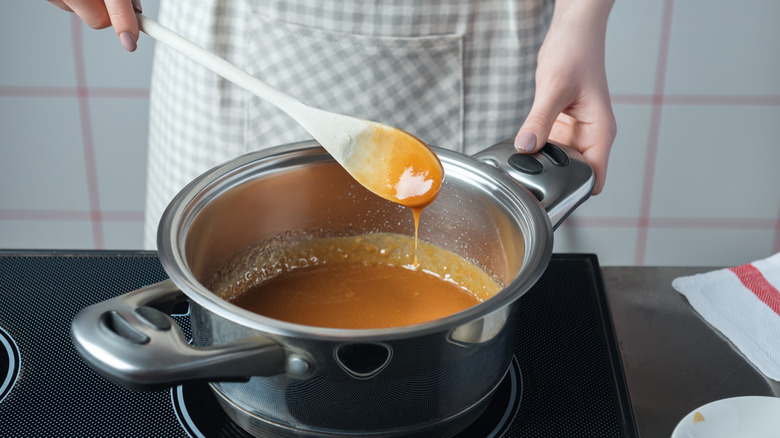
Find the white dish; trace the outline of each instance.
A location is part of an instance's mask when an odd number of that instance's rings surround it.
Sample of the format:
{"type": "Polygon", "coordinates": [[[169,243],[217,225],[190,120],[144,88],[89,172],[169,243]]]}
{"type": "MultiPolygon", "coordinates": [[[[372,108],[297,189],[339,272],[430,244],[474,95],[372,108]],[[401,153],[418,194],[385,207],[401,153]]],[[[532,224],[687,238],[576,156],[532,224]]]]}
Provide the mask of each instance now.
{"type": "Polygon", "coordinates": [[[780,438],[780,398],[756,396],[746,396],[715,401],[700,407],[690,413],[683,418],[672,433],[672,438],[726,438],[739,437],[762,438],[780,438]]]}

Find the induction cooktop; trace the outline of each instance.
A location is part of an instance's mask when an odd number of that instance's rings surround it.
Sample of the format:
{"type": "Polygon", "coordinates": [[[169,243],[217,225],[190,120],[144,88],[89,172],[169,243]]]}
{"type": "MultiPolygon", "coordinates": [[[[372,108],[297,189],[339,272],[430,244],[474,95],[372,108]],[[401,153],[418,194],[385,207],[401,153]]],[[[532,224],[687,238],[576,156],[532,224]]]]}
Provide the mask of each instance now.
{"type": "MultiPolygon", "coordinates": [[[[156,392],[136,392],[119,387],[94,373],[74,350],[69,337],[70,320],[81,308],[168,278],[154,252],[131,251],[0,251],[0,437],[92,436],[111,437],[240,437],[250,436],[225,415],[207,384],[188,384],[156,392]]],[[[637,433],[596,255],[586,254],[555,254],[539,282],[520,299],[518,337],[512,364],[483,415],[457,437],[637,437],[637,433]]],[[[172,316],[189,336],[188,305],[184,304],[174,309],[172,316]]]]}

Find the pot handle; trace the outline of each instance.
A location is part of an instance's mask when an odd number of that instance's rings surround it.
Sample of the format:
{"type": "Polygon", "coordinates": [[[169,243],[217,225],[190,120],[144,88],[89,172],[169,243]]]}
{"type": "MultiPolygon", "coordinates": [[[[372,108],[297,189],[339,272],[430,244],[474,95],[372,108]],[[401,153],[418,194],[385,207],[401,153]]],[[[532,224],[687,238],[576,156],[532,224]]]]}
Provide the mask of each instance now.
{"type": "Polygon", "coordinates": [[[580,153],[570,147],[555,143],[549,142],[538,152],[529,155],[517,153],[511,140],[504,140],[474,155],[473,158],[498,168],[529,190],[541,203],[551,220],[554,230],[558,227],[568,215],[589,197],[596,181],[593,170],[580,153]]]}
{"type": "Polygon", "coordinates": [[[257,375],[275,375],[286,371],[285,350],[277,343],[261,337],[244,338],[230,343],[203,348],[197,348],[190,346],[178,325],[168,314],[175,304],[184,301],[186,297],[171,280],[166,280],[82,309],[74,318],[71,325],[71,335],[75,348],[93,369],[113,382],[125,387],[138,390],[154,390],[172,386],[189,381],[241,381],[257,375]]]}

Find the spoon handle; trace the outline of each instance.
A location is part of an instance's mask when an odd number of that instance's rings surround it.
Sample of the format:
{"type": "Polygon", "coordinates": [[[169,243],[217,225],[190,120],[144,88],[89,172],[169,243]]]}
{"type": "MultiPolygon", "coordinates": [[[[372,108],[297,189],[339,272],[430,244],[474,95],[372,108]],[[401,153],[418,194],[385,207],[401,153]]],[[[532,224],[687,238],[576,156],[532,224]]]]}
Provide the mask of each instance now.
{"type": "Polygon", "coordinates": [[[138,22],[142,31],[156,40],[163,43],[187,57],[228,80],[244,88],[267,101],[288,114],[292,112],[300,111],[307,106],[298,100],[283,93],[268,85],[224,59],[206,50],[148,17],[137,12],[138,22]]]}

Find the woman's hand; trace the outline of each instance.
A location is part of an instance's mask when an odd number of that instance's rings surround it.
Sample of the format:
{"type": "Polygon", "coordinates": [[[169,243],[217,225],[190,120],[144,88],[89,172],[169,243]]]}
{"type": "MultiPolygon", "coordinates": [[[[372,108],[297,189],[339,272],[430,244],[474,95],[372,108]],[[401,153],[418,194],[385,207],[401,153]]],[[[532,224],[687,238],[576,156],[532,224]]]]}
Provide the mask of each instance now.
{"type": "Polygon", "coordinates": [[[95,29],[103,29],[112,25],[124,48],[132,53],[136,48],[139,35],[139,26],[135,12],[142,12],[140,0],[47,0],[52,4],[64,10],[76,13],[86,24],[95,29]]]}
{"type": "Polygon", "coordinates": [[[617,130],[607,84],[604,59],[604,49],[607,19],[613,0],[556,0],[550,28],[539,52],[534,103],[528,116],[515,139],[515,146],[519,152],[530,153],[538,150],[550,139],[572,147],[581,153],[594,169],[595,177],[594,195],[602,191],[605,182],[609,155],[617,130]]]}

